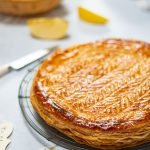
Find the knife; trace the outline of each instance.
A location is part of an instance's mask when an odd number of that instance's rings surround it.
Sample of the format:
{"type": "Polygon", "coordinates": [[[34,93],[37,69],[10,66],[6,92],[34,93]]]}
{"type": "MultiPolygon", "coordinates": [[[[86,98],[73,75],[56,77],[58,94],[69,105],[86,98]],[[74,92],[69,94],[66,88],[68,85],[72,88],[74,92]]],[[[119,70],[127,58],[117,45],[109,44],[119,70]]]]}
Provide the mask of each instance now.
{"type": "Polygon", "coordinates": [[[58,48],[57,46],[54,46],[46,49],[42,49],[30,54],[23,57],[17,60],[5,65],[1,66],[0,67],[0,77],[1,77],[10,72],[14,70],[16,70],[16,71],[23,68],[24,67],[34,62],[47,55],[51,52],[58,48]]]}

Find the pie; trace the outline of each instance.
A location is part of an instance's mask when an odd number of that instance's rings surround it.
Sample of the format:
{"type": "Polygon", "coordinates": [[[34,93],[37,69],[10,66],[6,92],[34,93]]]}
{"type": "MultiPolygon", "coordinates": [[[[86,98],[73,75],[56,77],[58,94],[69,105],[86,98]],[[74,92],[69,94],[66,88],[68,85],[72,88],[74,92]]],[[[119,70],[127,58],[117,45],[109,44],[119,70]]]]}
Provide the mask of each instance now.
{"type": "Polygon", "coordinates": [[[0,0],[0,13],[11,14],[9,15],[24,16],[33,15],[46,12],[56,7],[60,2],[60,0],[0,0]]]}
{"type": "Polygon", "coordinates": [[[63,50],[58,49],[41,64],[34,78],[31,90],[31,101],[34,108],[47,124],[53,127],[79,143],[88,145],[95,148],[106,149],[118,149],[135,146],[144,143],[150,142],[150,43],[140,41],[119,39],[107,39],[99,41],[75,46],[63,50]]]}

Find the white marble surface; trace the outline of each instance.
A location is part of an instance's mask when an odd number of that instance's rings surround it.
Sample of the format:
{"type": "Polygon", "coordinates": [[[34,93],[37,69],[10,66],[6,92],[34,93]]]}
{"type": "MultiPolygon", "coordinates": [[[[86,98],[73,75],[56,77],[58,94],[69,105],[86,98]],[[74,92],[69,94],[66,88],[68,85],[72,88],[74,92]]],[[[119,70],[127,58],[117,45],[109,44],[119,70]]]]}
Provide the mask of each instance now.
{"type": "MultiPolygon", "coordinates": [[[[66,47],[73,44],[89,41],[100,40],[98,39],[109,37],[115,37],[128,38],[142,40],[150,42],[150,13],[142,10],[138,8],[133,0],[127,0],[123,1],[119,0],[93,0],[95,1],[87,0],[66,0],[62,2],[64,6],[44,16],[50,17],[59,16],[65,18],[69,21],[70,25],[68,33],[68,38],[58,41],[46,41],[35,39],[30,36],[29,30],[25,23],[26,19],[11,17],[0,15],[0,65],[10,62],[28,53],[38,50],[39,48],[48,47],[53,43],[58,43],[62,47],[66,47]],[[106,16],[110,19],[110,23],[106,26],[98,26],[85,23],[79,20],[77,16],[77,5],[83,5],[93,10],[97,11],[106,16]]],[[[8,150],[37,150],[44,146],[48,146],[49,143],[38,135],[32,130],[28,126],[21,113],[18,102],[18,88],[22,78],[27,71],[27,68],[26,68],[18,72],[13,72],[0,79],[0,121],[7,120],[13,122],[15,128],[13,133],[11,137],[12,143],[9,145],[8,150]]]]}

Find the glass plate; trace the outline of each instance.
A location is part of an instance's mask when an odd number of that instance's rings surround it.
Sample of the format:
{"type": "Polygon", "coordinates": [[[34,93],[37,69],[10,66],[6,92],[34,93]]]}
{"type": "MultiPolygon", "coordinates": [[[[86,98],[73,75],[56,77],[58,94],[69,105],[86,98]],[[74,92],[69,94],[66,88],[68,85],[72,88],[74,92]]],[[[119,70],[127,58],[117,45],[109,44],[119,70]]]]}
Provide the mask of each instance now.
{"type": "MultiPolygon", "coordinates": [[[[70,150],[98,150],[78,143],[69,138],[55,129],[47,125],[42,119],[34,110],[30,101],[30,90],[32,82],[33,77],[35,73],[36,69],[39,64],[33,68],[28,70],[27,74],[23,78],[19,88],[19,93],[18,95],[20,107],[22,111],[23,115],[25,119],[33,129],[41,135],[41,136],[54,143],[57,145],[61,146],[70,150]]],[[[132,148],[125,149],[128,150],[149,150],[150,148],[150,143],[148,143],[132,148]]]]}

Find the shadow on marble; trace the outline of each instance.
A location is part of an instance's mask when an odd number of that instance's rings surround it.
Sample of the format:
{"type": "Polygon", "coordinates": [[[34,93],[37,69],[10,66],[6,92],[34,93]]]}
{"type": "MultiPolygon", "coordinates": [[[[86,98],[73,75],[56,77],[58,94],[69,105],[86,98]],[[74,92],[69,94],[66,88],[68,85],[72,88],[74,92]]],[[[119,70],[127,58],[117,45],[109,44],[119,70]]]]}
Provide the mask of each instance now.
{"type": "Polygon", "coordinates": [[[61,38],[57,39],[45,39],[38,37],[37,37],[33,35],[31,34],[33,33],[30,34],[32,37],[33,38],[40,41],[61,41],[66,40],[70,38],[70,34],[69,36],[68,34],[61,38]]]}

